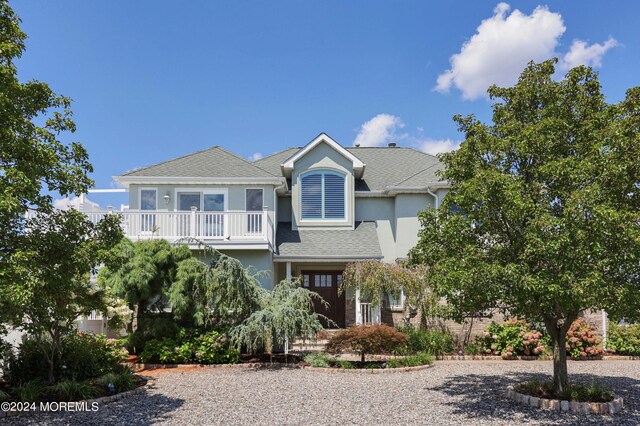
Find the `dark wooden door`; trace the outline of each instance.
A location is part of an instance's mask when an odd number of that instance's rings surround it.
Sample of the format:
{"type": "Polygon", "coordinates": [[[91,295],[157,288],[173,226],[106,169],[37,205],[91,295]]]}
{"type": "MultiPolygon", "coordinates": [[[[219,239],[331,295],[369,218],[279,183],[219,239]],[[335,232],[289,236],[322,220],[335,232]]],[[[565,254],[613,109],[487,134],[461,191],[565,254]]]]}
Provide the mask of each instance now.
{"type": "MultiPolygon", "coordinates": [[[[314,302],[316,312],[324,315],[335,322],[340,327],[344,327],[345,323],[345,295],[338,296],[338,289],[342,282],[342,271],[303,271],[303,285],[307,288],[319,294],[329,305],[328,308],[318,301],[314,302]]],[[[328,324],[324,324],[326,328],[328,324]]]]}

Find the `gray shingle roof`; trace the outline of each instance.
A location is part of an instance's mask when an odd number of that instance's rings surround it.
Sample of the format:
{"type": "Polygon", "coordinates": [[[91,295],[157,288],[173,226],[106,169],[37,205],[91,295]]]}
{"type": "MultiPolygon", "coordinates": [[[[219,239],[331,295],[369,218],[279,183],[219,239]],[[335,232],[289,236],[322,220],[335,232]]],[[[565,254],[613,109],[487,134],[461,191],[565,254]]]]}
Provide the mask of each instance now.
{"type": "Polygon", "coordinates": [[[170,160],[126,173],[122,176],[185,177],[234,177],[257,178],[268,178],[276,176],[281,176],[281,173],[274,175],[260,168],[243,158],[218,146],[215,146],[210,148],[170,160]]]}
{"type": "Polygon", "coordinates": [[[320,230],[308,229],[293,231],[290,222],[280,222],[278,226],[276,239],[277,243],[277,256],[288,258],[302,257],[363,259],[382,258],[382,254],[378,240],[375,222],[356,222],[354,230],[320,230]]]}
{"type": "MultiPolygon", "coordinates": [[[[411,148],[403,147],[350,147],[345,148],[364,162],[366,166],[363,178],[356,181],[356,190],[363,191],[383,190],[390,186],[423,186],[431,182],[440,181],[435,172],[443,167],[442,163],[436,157],[411,148]]],[[[290,148],[256,161],[252,163],[273,174],[281,174],[280,165],[301,148],[290,148]]]]}

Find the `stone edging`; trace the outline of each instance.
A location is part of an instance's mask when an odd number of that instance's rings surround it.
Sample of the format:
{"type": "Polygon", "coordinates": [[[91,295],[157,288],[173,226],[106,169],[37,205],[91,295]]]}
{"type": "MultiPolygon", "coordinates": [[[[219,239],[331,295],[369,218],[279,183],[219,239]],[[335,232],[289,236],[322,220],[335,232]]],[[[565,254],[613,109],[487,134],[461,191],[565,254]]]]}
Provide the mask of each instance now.
{"type": "Polygon", "coordinates": [[[232,368],[267,368],[272,367],[298,369],[313,371],[321,371],[333,373],[339,372],[344,373],[355,373],[372,374],[389,373],[421,370],[433,367],[434,364],[409,367],[405,367],[370,369],[349,369],[330,367],[322,367],[300,366],[296,364],[260,363],[246,363],[242,364],[211,364],[207,365],[201,364],[133,364],[134,371],[139,371],[157,369],[188,368],[216,368],[221,369],[232,368]]]}
{"type": "MultiPolygon", "coordinates": [[[[150,385],[148,380],[145,384],[134,389],[116,394],[87,400],[73,401],[74,404],[84,405],[90,409],[96,403],[100,405],[104,405],[134,395],[146,393],[147,389],[150,385]]],[[[33,411],[4,411],[0,410],[0,419],[6,417],[13,417],[27,414],[41,412],[37,409],[33,411]]],[[[36,403],[36,407],[38,407],[40,403],[36,403]]]]}
{"type": "Polygon", "coordinates": [[[318,371],[329,373],[344,373],[367,374],[378,374],[399,373],[411,371],[416,371],[428,369],[434,367],[434,364],[427,364],[429,365],[424,365],[409,367],[383,368],[372,368],[350,369],[330,367],[314,367],[308,366],[300,367],[301,369],[306,370],[320,372],[318,371]]]}
{"type": "MultiPolygon", "coordinates": [[[[549,361],[553,359],[549,356],[517,356],[505,359],[497,355],[444,355],[442,356],[437,356],[435,360],[444,361],[475,361],[498,360],[510,361],[514,360],[539,361],[549,361]]],[[[622,356],[614,355],[612,356],[576,358],[568,358],[568,360],[577,361],[623,361],[640,360],[640,357],[636,356],[622,356]]]]}
{"type": "Polygon", "coordinates": [[[581,413],[584,414],[614,414],[623,410],[623,398],[614,396],[613,401],[604,403],[588,402],[581,402],[564,400],[540,398],[520,393],[514,390],[513,386],[509,386],[506,392],[506,396],[517,403],[535,408],[557,411],[581,413]]]}
{"type": "Polygon", "coordinates": [[[227,364],[163,364],[143,363],[131,364],[134,371],[139,372],[146,370],[162,369],[185,368],[209,368],[207,369],[216,368],[261,368],[279,364],[261,363],[249,363],[227,364]]]}

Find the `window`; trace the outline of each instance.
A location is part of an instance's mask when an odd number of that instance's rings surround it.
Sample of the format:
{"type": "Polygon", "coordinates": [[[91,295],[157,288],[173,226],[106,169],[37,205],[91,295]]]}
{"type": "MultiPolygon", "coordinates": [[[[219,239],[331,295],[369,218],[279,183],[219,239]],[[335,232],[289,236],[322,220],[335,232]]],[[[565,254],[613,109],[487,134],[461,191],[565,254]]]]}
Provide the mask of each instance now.
{"type": "Polygon", "coordinates": [[[246,189],[245,198],[246,196],[246,211],[263,211],[263,189],[246,189]]]}
{"type": "Polygon", "coordinates": [[[345,176],[339,173],[330,171],[319,171],[304,174],[301,178],[301,218],[305,220],[345,220],[345,176]]]}
{"type": "Polygon", "coordinates": [[[262,234],[262,222],[263,200],[263,189],[245,189],[245,206],[247,212],[257,212],[247,214],[247,232],[251,234],[262,234]]]}
{"type": "Polygon", "coordinates": [[[140,189],[140,210],[157,210],[157,189],[140,189]]]}

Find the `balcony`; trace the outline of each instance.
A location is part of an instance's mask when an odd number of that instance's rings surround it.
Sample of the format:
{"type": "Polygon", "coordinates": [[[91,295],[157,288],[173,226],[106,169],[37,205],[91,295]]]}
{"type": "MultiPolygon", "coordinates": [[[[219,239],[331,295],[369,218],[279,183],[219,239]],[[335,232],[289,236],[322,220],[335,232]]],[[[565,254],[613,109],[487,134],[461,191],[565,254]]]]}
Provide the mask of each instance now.
{"type": "Polygon", "coordinates": [[[106,214],[116,214],[122,216],[122,224],[125,236],[132,240],[165,239],[172,242],[190,238],[199,240],[215,247],[236,248],[269,248],[273,246],[274,228],[272,219],[268,211],[227,211],[223,212],[195,211],[152,211],[128,210],[126,211],[109,213],[84,211],[91,221],[97,222],[106,214]]]}

